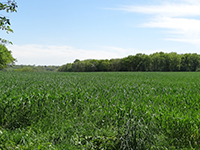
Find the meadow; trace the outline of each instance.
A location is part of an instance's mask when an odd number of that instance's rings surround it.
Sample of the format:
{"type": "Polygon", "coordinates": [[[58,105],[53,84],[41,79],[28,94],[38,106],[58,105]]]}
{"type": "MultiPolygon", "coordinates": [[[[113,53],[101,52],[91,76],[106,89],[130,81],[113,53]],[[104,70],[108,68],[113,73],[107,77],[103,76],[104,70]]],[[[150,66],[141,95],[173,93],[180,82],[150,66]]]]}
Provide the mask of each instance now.
{"type": "Polygon", "coordinates": [[[196,72],[110,72],[80,73],[47,73],[5,72],[0,72],[0,149],[19,149],[28,150],[37,149],[46,150],[76,149],[113,150],[141,150],[156,149],[160,150],[187,149],[200,149],[200,73],[196,72]]]}

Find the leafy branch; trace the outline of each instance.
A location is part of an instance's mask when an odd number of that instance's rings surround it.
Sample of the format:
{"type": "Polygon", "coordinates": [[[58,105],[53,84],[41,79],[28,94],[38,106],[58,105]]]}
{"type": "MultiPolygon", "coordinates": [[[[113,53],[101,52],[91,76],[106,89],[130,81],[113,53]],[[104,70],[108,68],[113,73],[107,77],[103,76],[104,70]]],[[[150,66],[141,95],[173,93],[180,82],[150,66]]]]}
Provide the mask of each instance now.
{"type": "MultiPolygon", "coordinates": [[[[5,10],[7,13],[12,12],[10,13],[14,12],[17,12],[16,8],[18,7],[15,1],[16,0],[10,1],[12,0],[8,0],[8,2],[2,3],[0,3],[0,10],[5,10]]],[[[13,34],[13,30],[10,28],[11,22],[10,24],[10,19],[8,19],[8,18],[4,16],[0,16],[0,28],[1,30],[5,30],[6,32],[7,33],[12,32],[13,34]]],[[[13,43],[4,39],[0,38],[0,42],[3,43],[8,43],[12,44],[13,43]]]]}

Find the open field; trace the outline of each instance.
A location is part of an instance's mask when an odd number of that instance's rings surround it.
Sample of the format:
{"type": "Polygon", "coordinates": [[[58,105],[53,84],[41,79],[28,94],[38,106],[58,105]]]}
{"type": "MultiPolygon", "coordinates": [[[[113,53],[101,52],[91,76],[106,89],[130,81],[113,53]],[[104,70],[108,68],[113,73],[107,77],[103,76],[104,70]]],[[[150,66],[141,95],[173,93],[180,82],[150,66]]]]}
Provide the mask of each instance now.
{"type": "Polygon", "coordinates": [[[142,72],[137,72],[79,73],[34,73],[12,72],[0,72],[0,149],[60,149],[117,149],[135,149],[139,150],[154,149],[200,149],[200,73],[196,72],[142,72]]]}

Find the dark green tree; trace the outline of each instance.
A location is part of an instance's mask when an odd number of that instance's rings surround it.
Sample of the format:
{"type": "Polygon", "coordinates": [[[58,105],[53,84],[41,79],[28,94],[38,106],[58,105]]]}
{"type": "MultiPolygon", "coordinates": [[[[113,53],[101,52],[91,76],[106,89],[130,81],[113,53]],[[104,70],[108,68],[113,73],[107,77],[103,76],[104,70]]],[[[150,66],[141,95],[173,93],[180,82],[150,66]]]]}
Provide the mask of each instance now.
{"type": "Polygon", "coordinates": [[[8,64],[12,64],[17,60],[13,58],[11,54],[11,51],[8,50],[5,46],[6,45],[0,45],[0,69],[1,69],[5,68],[8,64]]]}
{"type": "Polygon", "coordinates": [[[64,71],[68,72],[72,71],[77,72],[83,72],[104,71],[155,71],[199,71],[200,69],[200,55],[196,54],[197,53],[191,54],[178,54],[175,52],[167,53],[162,52],[158,52],[148,55],[140,53],[139,53],[135,55],[130,55],[121,59],[113,59],[107,60],[109,59],[101,60],[91,59],[83,60],[81,61],[77,59],[71,64],[64,65],[59,68],[58,71],[64,71]]]}
{"type": "Polygon", "coordinates": [[[76,60],[72,63],[80,62],[80,60],[78,59],[74,59],[76,60]]]}
{"type": "Polygon", "coordinates": [[[97,70],[101,72],[104,71],[110,71],[110,63],[108,59],[104,59],[106,60],[98,60],[97,70]]]}
{"type": "Polygon", "coordinates": [[[191,71],[190,68],[189,59],[191,54],[185,53],[187,54],[182,54],[181,57],[181,65],[180,70],[183,71],[191,71]]]}
{"type": "Polygon", "coordinates": [[[121,60],[119,59],[111,59],[110,61],[110,65],[111,69],[110,67],[111,71],[120,71],[121,69],[121,60]]]}
{"type": "Polygon", "coordinates": [[[192,71],[196,71],[197,69],[198,67],[199,69],[200,63],[200,56],[196,53],[192,53],[194,54],[191,54],[189,58],[189,62],[190,70],[192,71]]]}
{"type": "Polygon", "coordinates": [[[137,71],[150,71],[151,63],[151,57],[145,54],[142,54],[140,57],[141,59],[137,67],[137,71]]]}
{"type": "Polygon", "coordinates": [[[92,72],[96,71],[96,69],[97,61],[93,59],[94,60],[91,59],[87,59],[89,60],[84,60],[85,64],[85,71],[88,72],[92,72]]]}
{"type": "MultiPolygon", "coordinates": [[[[7,13],[12,12],[17,12],[16,8],[18,7],[15,1],[8,0],[8,1],[4,3],[2,2],[0,2],[0,10],[2,11],[6,11],[7,13]]],[[[13,31],[10,27],[11,23],[10,22],[10,18],[9,20],[6,16],[0,15],[0,28],[1,30],[5,30],[7,32],[5,33],[13,32],[13,31]]],[[[4,39],[0,38],[0,42],[3,43],[8,43],[12,44],[13,43],[4,39]]]]}
{"type": "Polygon", "coordinates": [[[181,55],[180,55],[175,52],[173,52],[169,53],[168,57],[169,55],[170,66],[169,67],[170,71],[179,71],[180,70],[181,62],[181,55]]]}
{"type": "Polygon", "coordinates": [[[130,71],[131,69],[131,58],[134,56],[130,55],[127,57],[125,57],[121,59],[121,63],[119,64],[121,64],[121,68],[120,71],[130,71]]]}
{"type": "Polygon", "coordinates": [[[157,51],[156,53],[154,53],[150,55],[152,62],[151,71],[160,71],[161,67],[160,69],[160,55],[157,51]]]}

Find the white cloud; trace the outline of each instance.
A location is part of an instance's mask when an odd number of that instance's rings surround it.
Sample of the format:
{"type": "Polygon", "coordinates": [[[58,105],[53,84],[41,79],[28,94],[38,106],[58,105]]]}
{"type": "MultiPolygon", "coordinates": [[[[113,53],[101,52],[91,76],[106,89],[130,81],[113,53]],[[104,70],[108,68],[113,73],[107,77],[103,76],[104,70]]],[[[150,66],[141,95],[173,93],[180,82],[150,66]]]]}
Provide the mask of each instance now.
{"type": "Polygon", "coordinates": [[[175,39],[171,38],[166,38],[166,40],[173,41],[182,42],[189,43],[197,45],[199,45],[200,41],[200,39],[183,39],[179,38],[175,39]]]}
{"type": "Polygon", "coordinates": [[[9,48],[7,49],[11,50],[14,58],[17,58],[18,62],[16,64],[45,65],[61,65],[72,62],[76,59],[84,60],[87,59],[102,59],[121,58],[126,56],[122,56],[123,51],[125,51],[125,49],[107,47],[107,48],[100,50],[88,50],[78,49],[68,46],[56,46],[52,45],[48,46],[36,45],[12,45],[7,47],[9,48]]]}
{"type": "Polygon", "coordinates": [[[137,49],[127,48],[127,49],[119,47],[107,46],[102,46],[102,49],[110,51],[116,52],[121,55],[120,56],[120,57],[117,58],[123,58],[128,56],[129,55],[136,55],[138,53],[146,54],[149,55],[157,52],[161,52],[170,53],[171,51],[163,49],[153,49],[155,50],[149,49],[142,49],[144,50],[139,49],[141,50],[137,49]]]}
{"type": "Polygon", "coordinates": [[[130,49],[130,48],[127,49],[119,47],[109,46],[101,46],[100,48],[107,51],[117,52],[120,56],[120,58],[125,57],[131,53],[131,54],[135,54],[138,50],[134,49],[130,49]]]}
{"type": "MultiPolygon", "coordinates": [[[[152,20],[151,22],[143,24],[143,27],[163,28],[167,28],[172,30],[168,33],[170,33],[173,35],[171,36],[178,38],[177,41],[180,37],[180,39],[186,39],[181,41],[191,43],[190,41],[192,40],[199,41],[200,27],[200,20],[193,19],[177,18],[163,17],[161,18],[157,18],[152,20]],[[178,36],[175,36],[176,35],[178,36]]],[[[194,43],[198,44],[199,43],[194,42],[193,45],[194,43]]]]}
{"type": "Polygon", "coordinates": [[[10,45],[9,44],[8,49],[12,51],[13,58],[17,58],[17,65],[22,65],[20,64],[27,65],[62,65],[67,63],[71,63],[76,59],[84,60],[87,59],[103,59],[122,58],[126,57],[129,55],[134,55],[138,53],[152,54],[153,53],[162,51],[163,52],[169,52],[171,51],[161,50],[163,49],[152,50],[146,49],[148,50],[140,50],[134,49],[109,46],[101,46],[97,48],[102,50],[89,50],[77,49],[70,46],[58,46],[52,45],[48,46],[38,45],[10,45]]]}
{"type": "Polygon", "coordinates": [[[180,2],[186,2],[186,3],[195,5],[196,3],[196,5],[200,4],[200,1],[198,0],[177,0],[180,2]]]}
{"type": "Polygon", "coordinates": [[[141,25],[142,27],[161,28],[169,29],[171,30],[167,33],[171,36],[170,38],[166,38],[166,40],[169,40],[183,42],[194,44],[200,44],[200,19],[196,19],[200,16],[200,1],[194,0],[175,0],[170,2],[170,1],[166,2],[166,1],[159,5],[154,5],[148,6],[150,5],[140,6],[123,6],[116,9],[130,12],[147,14],[151,15],[150,19],[151,20],[141,25]]]}
{"type": "Polygon", "coordinates": [[[200,5],[182,4],[173,4],[168,3],[160,5],[142,6],[123,6],[117,10],[122,10],[130,12],[134,12],[147,14],[151,14],[161,16],[179,17],[192,16],[199,16],[200,14],[200,5]]]}

